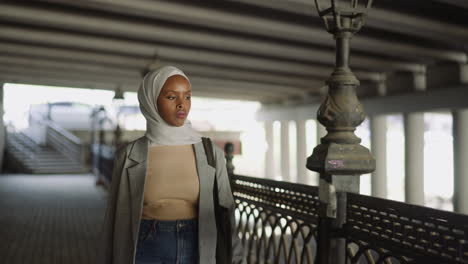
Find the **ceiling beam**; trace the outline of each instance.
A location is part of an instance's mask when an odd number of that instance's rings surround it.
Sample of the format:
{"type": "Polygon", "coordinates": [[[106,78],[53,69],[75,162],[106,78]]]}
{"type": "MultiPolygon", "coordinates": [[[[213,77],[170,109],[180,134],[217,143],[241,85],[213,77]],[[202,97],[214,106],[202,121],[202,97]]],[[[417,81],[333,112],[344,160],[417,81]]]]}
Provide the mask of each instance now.
{"type": "MultiPolygon", "coordinates": [[[[156,43],[166,42],[183,44],[196,47],[228,50],[234,52],[248,53],[258,55],[271,56],[281,58],[298,59],[303,60],[305,54],[311,53],[308,49],[298,46],[281,44],[258,40],[248,39],[244,37],[217,34],[200,31],[193,31],[186,29],[178,28],[146,23],[112,19],[108,18],[70,12],[59,12],[44,8],[36,8],[4,3],[0,5],[0,19],[12,22],[46,26],[64,30],[78,30],[82,32],[100,34],[104,36],[109,36],[130,38],[142,41],[150,41],[156,43]]],[[[333,52],[328,52],[333,59],[333,52]]]]}
{"type": "Polygon", "coordinates": [[[257,71],[232,69],[217,66],[180,62],[175,62],[168,60],[159,60],[155,65],[151,65],[150,68],[156,68],[160,65],[172,65],[184,71],[189,76],[196,76],[213,77],[221,79],[232,80],[245,81],[249,82],[250,81],[268,84],[272,84],[308,88],[309,88],[319,80],[316,78],[305,78],[297,76],[286,75],[282,75],[271,73],[266,73],[257,71]]]}
{"type": "Polygon", "coordinates": [[[0,60],[4,66],[9,64],[25,66],[38,69],[45,68],[49,68],[57,71],[64,72],[79,72],[85,74],[85,73],[100,74],[114,76],[119,76],[123,78],[132,78],[137,79],[141,78],[140,72],[126,69],[121,69],[119,68],[96,64],[89,64],[73,62],[69,62],[49,60],[40,60],[42,59],[24,57],[16,56],[0,55],[0,60]]]}
{"type": "MultiPolygon", "coordinates": [[[[20,27],[0,25],[0,39],[17,42],[28,43],[32,45],[41,45],[70,48],[132,56],[140,56],[156,60],[157,58],[203,63],[207,63],[217,65],[286,73],[296,75],[313,76],[315,72],[319,72],[322,77],[325,69],[329,75],[334,63],[334,58],[327,54],[323,55],[318,50],[317,57],[312,57],[318,61],[310,61],[311,64],[280,60],[281,59],[268,59],[259,57],[240,55],[196,49],[183,48],[164,45],[149,44],[141,42],[100,37],[74,33],[56,32],[48,30],[33,30],[20,27]],[[327,68],[314,66],[314,63],[322,63],[330,66],[330,72],[327,68]]],[[[372,70],[389,71],[396,70],[416,72],[421,71],[423,65],[415,63],[411,63],[399,61],[390,61],[372,59],[368,57],[359,59],[353,56],[352,61],[353,68],[367,68],[372,70]]]]}
{"type": "Polygon", "coordinates": [[[273,93],[282,94],[286,96],[290,95],[295,96],[305,96],[312,92],[317,93],[318,89],[323,85],[319,82],[311,82],[310,87],[306,88],[299,88],[290,86],[266,84],[247,82],[228,80],[224,79],[220,79],[197,77],[191,77],[190,81],[197,84],[201,86],[211,86],[216,87],[220,86],[225,87],[229,87],[235,90],[250,90],[271,92],[273,93]]]}
{"type": "MultiPolygon", "coordinates": [[[[446,87],[446,89],[430,90],[423,92],[414,92],[410,94],[406,94],[390,96],[384,96],[362,99],[361,102],[368,116],[387,114],[399,114],[415,112],[425,112],[445,110],[451,111],[458,109],[464,109],[468,108],[468,100],[467,85],[458,85],[450,87],[446,87]]],[[[320,106],[320,102],[315,104],[286,106],[282,105],[271,105],[263,107],[257,114],[257,120],[262,121],[267,121],[307,119],[316,119],[316,112],[320,106]]]]}
{"type": "MultiPolygon", "coordinates": [[[[95,89],[111,90],[115,90],[116,86],[114,84],[106,83],[92,82],[85,80],[68,79],[58,78],[60,77],[55,78],[47,76],[28,76],[24,74],[5,74],[0,72],[0,80],[6,83],[14,83],[35,85],[56,86],[61,87],[72,88],[95,89]]],[[[120,87],[126,91],[132,91],[129,87],[125,86],[120,87]]]]}
{"type": "MultiPolygon", "coordinates": [[[[367,15],[366,23],[366,27],[387,30],[391,32],[403,33],[428,39],[440,41],[444,43],[451,43],[456,40],[461,44],[468,42],[468,29],[460,25],[452,24],[441,21],[436,21],[420,16],[406,14],[399,12],[382,9],[374,6],[367,15]]],[[[317,17],[317,12],[313,1],[303,0],[293,0],[275,1],[251,0],[229,0],[236,2],[242,2],[246,4],[260,6],[266,8],[273,8],[279,10],[317,17]]],[[[368,38],[363,36],[357,35],[360,37],[353,40],[354,45],[352,49],[358,48],[373,49],[379,44],[370,42],[368,38]]],[[[447,56],[447,59],[455,62],[466,63],[468,59],[466,53],[454,51],[453,52],[446,50],[442,56],[447,56]]],[[[463,0],[435,0],[438,1],[451,2],[451,4],[466,7],[467,3],[463,0]]],[[[401,43],[395,42],[391,44],[401,45],[401,43]]],[[[420,56],[431,56],[430,54],[424,55],[420,54],[420,56]]],[[[416,47],[422,50],[423,47],[416,47]]],[[[427,52],[432,53],[429,49],[427,52]]],[[[387,45],[391,43],[386,42],[387,45]]]]}
{"type": "MultiPolygon", "coordinates": [[[[438,21],[434,19],[414,16],[394,11],[385,10],[377,8],[373,8],[368,15],[368,20],[366,23],[367,26],[399,33],[422,37],[427,39],[436,40],[443,43],[453,44],[453,42],[457,42],[460,44],[468,43],[468,28],[456,25],[457,24],[450,24],[443,21],[438,21]]],[[[460,58],[464,58],[465,61],[458,61],[461,62],[466,62],[467,58],[466,54],[459,54],[460,58]]]]}
{"type": "MultiPolygon", "coordinates": [[[[275,58],[327,64],[333,64],[335,56],[334,51],[323,49],[315,49],[294,45],[290,45],[255,39],[249,39],[245,37],[223,34],[217,34],[200,31],[193,31],[185,29],[167,27],[159,25],[125,21],[68,12],[62,13],[42,8],[21,7],[10,4],[0,4],[0,20],[23,24],[26,23],[45,26],[68,31],[72,30],[112,37],[127,38],[143,41],[176,45],[182,44],[194,47],[242,53],[257,56],[265,56],[275,58]]],[[[377,67],[400,70],[412,70],[415,64],[394,60],[375,58],[367,56],[353,55],[352,60],[354,66],[372,69],[377,67]]]]}
{"type": "Polygon", "coordinates": [[[55,68],[31,66],[27,66],[14,64],[2,64],[0,67],[0,73],[3,76],[17,76],[21,75],[26,76],[36,77],[40,80],[40,77],[46,77],[54,79],[60,79],[74,81],[91,84],[95,83],[98,85],[103,84],[107,84],[106,87],[112,87],[114,89],[120,86],[129,88],[126,89],[136,90],[140,82],[140,78],[134,78],[115,75],[92,73],[94,72],[83,72],[62,70],[55,68]]]}
{"type": "MultiPolygon", "coordinates": [[[[155,65],[150,65],[150,68],[156,67],[157,68],[159,64],[162,65],[172,65],[185,71],[190,74],[204,76],[215,76],[219,78],[224,78],[232,80],[240,80],[257,82],[272,83],[308,88],[315,86],[319,82],[324,83],[332,73],[332,69],[327,67],[319,67],[319,66],[309,69],[310,73],[308,78],[303,77],[301,76],[287,75],[282,76],[277,74],[258,72],[247,70],[228,69],[223,67],[208,65],[196,64],[181,62],[176,62],[165,60],[158,60],[155,65]]],[[[354,73],[359,80],[369,82],[381,82],[385,80],[386,76],[385,74],[376,72],[356,71],[354,73]]]]}
{"type": "Polygon", "coordinates": [[[433,0],[442,3],[448,4],[451,5],[462,8],[467,9],[468,9],[468,2],[465,0],[433,0]]]}
{"type": "MultiPolygon", "coordinates": [[[[30,78],[23,76],[11,76],[5,77],[0,74],[0,83],[13,83],[22,84],[37,85],[50,86],[71,88],[92,89],[114,90],[116,88],[114,86],[104,83],[100,84],[96,83],[92,84],[92,85],[86,82],[82,82],[74,80],[69,80],[57,79],[41,77],[30,78]]],[[[241,100],[252,101],[256,101],[264,103],[278,103],[278,98],[265,97],[234,93],[226,91],[220,94],[216,94],[211,91],[207,90],[208,91],[197,91],[195,96],[202,97],[206,97],[220,99],[241,100]]]]}
{"type": "MultiPolygon", "coordinates": [[[[15,74],[10,74],[6,75],[0,72],[0,79],[4,83],[15,83],[35,85],[56,86],[68,88],[100,89],[107,90],[115,90],[116,85],[104,82],[91,82],[84,80],[76,80],[64,79],[59,76],[55,77],[49,76],[29,76],[21,73],[15,74]]],[[[279,103],[282,99],[282,97],[251,92],[243,93],[238,93],[234,91],[220,87],[204,87],[194,91],[194,96],[215,98],[237,100],[241,100],[258,101],[264,103],[279,103]]],[[[137,90],[133,87],[123,85],[119,87],[125,91],[136,92],[137,90]]]]}
{"type": "MultiPolygon", "coordinates": [[[[0,55],[0,60],[4,64],[0,65],[0,70],[3,66],[3,72],[13,68],[19,68],[24,69],[25,74],[29,71],[41,71],[55,73],[67,73],[69,78],[74,78],[84,76],[105,76],[111,82],[116,83],[127,80],[138,81],[142,78],[139,72],[132,70],[124,70],[107,66],[103,67],[91,64],[81,64],[48,60],[38,60],[35,58],[28,58],[8,56],[4,56],[0,55]]],[[[311,92],[316,92],[318,88],[323,85],[318,81],[310,81],[308,87],[297,87],[290,85],[280,85],[269,83],[221,79],[218,77],[213,77],[201,76],[195,73],[188,76],[192,83],[198,83],[208,85],[214,85],[226,87],[230,87],[241,90],[247,88],[250,90],[264,90],[270,92],[274,92],[295,95],[302,95],[311,92]]]]}
{"type": "Polygon", "coordinates": [[[213,98],[222,98],[235,99],[246,98],[243,96],[248,96],[248,100],[252,100],[259,101],[263,103],[270,102],[274,102],[279,103],[288,98],[288,97],[276,95],[274,94],[260,93],[256,91],[251,91],[247,90],[247,91],[241,93],[232,89],[223,87],[211,86],[204,86],[202,87],[195,87],[193,93],[194,96],[207,96],[213,98]]]}
{"type": "MultiPolygon", "coordinates": [[[[180,68],[190,74],[195,74],[201,76],[216,76],[234,80],[240,80],[278,84],[289,85],[301,87],[309,87],[312,81],[323,80],[331,73],[331,67],[312,67],[308,70],[311,72],[310,77],[296,76],[282,74],[232,68],[228,68],[221,66],[217,66],[206,64],[187,62],[181,60],[177,61],[169,59],[147,59],[129,56],[103,54],[98,52],[91,52],[72,49],[45,47],[35,46],[18,43],[10,43],[0,42],[0,55],[17,56],[39,60],[45,60],[66,61],[89,64],[94,64],[103,65],[137,71],[141,71],[146,68],[157,68],[163,65],[172,65],[180,68]]],[[[370,80],[378,79],[381,74],[369,72],[358,72],[357,75],[363,79],[370,80]]]]}
{"type": "MultiPolygon", "coordinates": [[[[138,69],[132,69],[128,66],[139,66],[148,60],[136,59],[129,60],[125,57],[110,55],[102,55],[97,53],[78,51],[71,51],[51,48],[33,47],[25,45],[17,44],[0,43],[0,58],[6,63],[7,70],[18,66],[27,67],[28,70],[44,70],[53,71],[77,73],[74,75],[67,75],[68,78],[76,78],[88,74],[105,74],[108,79],[112,79],[116,83],[122,80],[122,76],[128,76],[133,79],[139,79],[139,74],[138,69]],[[106,65],[107,62],[128,63],[128,65],[106,65]],[[74,62],[63,62],[63,57],[74,62]],[[108,61],[95,61],[96,57],[108,61]],[[92,60],[90,61],[77,61],[85,58],[92,60]],[[38,53],[46,57],[37,57],[38,53]],[[119,68],[122,66],[127,66],[127,69],[119,68]],[[23,56],[13,56],[17,53],[23,56]],[[9,55],[1,55],[4,52],[9,55]]],[[[315,79],[305,79],[294,76],[282,76],[266,73],[236,70],[232,70],[219,67],[182,63],[179,64],[159,59],[156,63],[148,65],[150,69],[159,67],[163,65],[172,65],[180,68],[186,72],[190,77],[206,77],[218,79],[226,78],[221,84],[231,83],[234,81],[244,81],[244,83],[237,83],[232,87],[246,86],[253,88],[251,83],[260,83],[262,88],[275,89],[279,91],[285,89],[285,94],[293,93],[294,95],[301,96],[309,92],[317,94],[323,85],[323,81],[329,73],[326,71],[325,76],[321,80],[315,79]]],[[[358,74],[377,82],[383,75],[363,72],[358,74]]]]}
{"type": "Polygon", "coordinates": [[[252,101],[264,103],[269,103],[282,101],[280,99],[276,98],[265,97],[259,96],[253,96],[248,94],[244,94],[232,93],[228,91],[223,91],[223,93],[222,94],[218,93],[217,94],[212,92],[207,89],[208,90],[197,91],[195,95],[195,97],[205,97],[217,99],[239,100],[246,101],[252,101]]]}
{"type": "MultiPolygon", "coordinates": [[[[352,55],[351,64],[352,68],[367,69],[371,71],[402,71],[419,72],[423,64],[394,60],[376,59],[368,56],[365,57],[352,55]]],[[[222,60],[222,57],[230,57],[228,63],[234,60],[242,60],[248,63],[245,59],[254,60],[251,56],[229,55],[225,54],[193,49],[184,49],[176,47],[172,47],[166,46],[166,47],[158,49],[158,54],[162,57],[168,56],[173,58],[183,59],[185,57],[198,57],[202,60],[209,60],[213,61],[222,60]]],[[[280,62],[280,67],[292,73],[296,71],[297,68],[306,67],[308,76],[319,69],[312,64],[320,64],[334,66],[336,53],[331,53],[318,50],[314,50],[313,53],[304,54],[302,55],[309,58],[301,63],[296,63],[289,61],[280,62]],[[296,66],[293,68],[289,68],[289,66],[296,66]]],[[[278,60],[268,59],[260,59],[267,64],[278,60]]]]}
{"type": "MultiPolygon", "coordinates": [[[[206,27],[219,29],[242,33],[248,32],[257,35],[297,41],[318,45],[334,46],[331,36],[321,27],[305,26],[284,21],[280,21],[242,14],[235,14],[231,12],[217,10],[212,8],[200,7],[165,1],[154,1],[136,0],[132,1],[118,0],[93,0],[79,1],[57,0],[43,0],[47,2],[58,3],[104,11],[111,11],[116,13],[158,19],[179,23],[194,24],[206,27]]],[[[388,40],[384,41],[366,36],[360,35],[355,40],[354,50],[371,51],[386,54],[390,53],[411,58],[429,58],[460,62],[466,62],[466,56],[463,52],[438,49],[402,42],[388,40]]],[[[309,2],[308,9],[315,9],[313,2],[309,2]]],[[[273,1],[267,1],[268,9],[273,1]]],[[[316,17],[316,12],[310,13],[316,17]]],[[[403,23],[399,19],[396,23],[403,23]]],[[[385,12],[389,11],[379,10],[385,12]]]]}
{"type": "MultiPolygon", "coordinates": [[[[181,61],[185,61],[195,63],[206,63],[214,65],[235,67],[280,73],[285,73],[303,75],[309,75],[319,71],[321,76],[324,71],[330,72],[332,68],[327,69],[311,66],[306,64],[241,55],[235,55],[218,52],[194,49],[172,47],[165,45],[159,45],[140,42],[107,38],[74,33],[56,32],[48,30],[35,30],[25,29],[21,27],[7,26],[0,25],[0,39],[4,39],[17,42],[29,43],[31,46],[40,45],[52,46],[54,50],[57,47],[64,47],[68,49],[78,49],[91,51],[94,53],[109,53],[130,56],[138,56],[150,61],[159,59],[181,61]]],[[[15,46],[8,51],[15,53],[15,46]]]]}
{"type": "Polygon", "coordinates": [[[56,47],[47,47],[35,45],[31,45],[20,43],[4,42],[0,42],[0,54],[7,55],[42,58],[45,59],[66,60],[72,62],[82,62],[99,64],[104,65],[111,65],[122,68],[135,68],[139,70],[142,69],[151,63],[154,59],[126,55],[112,54],[107,54],[100,52],[86,51],[75,49],[56,47]]]}
{"type": "MultiPolygon", "coordinates": [[[[113,67],[130,69],[141,71],[145,68],[156,68],[162,65],[172,65],[180,68],[190,74],[194,74],[202,76],[216,76],[233,80],[240,80],[281,84],[302,87],[310,87],[312,81],[322,81],[329,77],[332,71],[332,66],[309,66],[300,77],[297,73],[293,75],[285,73],[281,74],[261,71],[261,67],[255,67],[255,69],[241,69],[243,65],[231,65],[235,67],[228,67],[225,65],[213,65],[216,61],[195,62],[185,61],[181,58],[176,60],[170,58],[164,59],[149,59],[136,57],[125,55],[104,54],[99,52],[85,51],[75,49],[54,47],[43,47],[36,45],[30,45],[19,43],[10,43],[0,42],[0,54],[12,56],[20,56],[46,60],[56,60],[60,61],[67,60],[73,62],[94,64],[109,65],[113,67]]],[[[371,72],[355,71],[356,76],[363,81],[367,81],[378,82],[382,80],[383,74],[376,72],[371,72]]],[[[277,63],[276,69],[289,67],[297,70],[297,67],[293,67],[289,64],[277,63]]],[[[276,62],[263,61],[263,65],[270,65],[276,62]]],[[[271,70],[271,67],[264,70],[271,70]]],[[[191,58],[187,56],[186,60],[191,58]]]]}
{"type": "MultiPolygon", "coordinates": [[[[42,55],[71,57],[77,49],[89,51],[78,53],[82,59],[92,58],[93,54],[102,55],[95,58],[106,58],[103,53],[110,53],[120,57],[138,56],[142,62],[161,59],[166,60],[202,64],[206,64],[250,70],[274,72],[286,75],[323,78],[331,73],[334,60],[328,61],[329,66],[320,66],[294,62],[260,58],[251,56],[235,55],[218,52],[183,48],[179,48],[161,45],[155,45],[125,40],[120,40],[76,34],[43,30],[31,30],[18,27],[0,25],[0,38],[19,43],[30,43],[26,45],[16,44],[5,47],[5,52],[30,54],[35,51],[45,51],[38,54],[42,55]],[[50,47],[46,50],[38,49],[37,45],[45,45],[50,47]],[[48,53],[51,49],[56,51],[48,53]]],[[[390,61],[388,65],[380,65],[380,69],[384,70],[405,68],[409,71],[421,71],[421,65],[408,63],[392,65],[390,61]]],[[[356,71],[359,79],[378,79],[376,72],[356,71]]],[[[123,58],[110,58],[109,63],[115,63],[123,58]]],[[[130,64],[137,66],[141,62],[132,60],[130,64]]],[[[373,71],[379,68],[375,66],[373,71]]]]}
{"type": "MultiPolygon", "coordinates": [[[[96,87],[104,83],[112,87],[125,87],[131,91],[137,91],[142,77],[119,76],[93,73],[91,72],[70,72],[66,70],[61,70],[57,68],[37,67],[32,67],[17,65],[11,65],[5,64],[0,66],[0,72],[3,77],[35,76],[39,79],[46,77],[56,79],[74,80],[96,87]]],[[[191,76],[190,80],[195,90],[199,89],[206,91],[210,88],[209,91],[213,91],[213,98],[217,93],[221,94],[227,91],[234,93],[254,95],[261,96],[267,98],[274,98],[279,100],[282,98],[286,99],[291,96],[296,97],[301,97],[309,94],[309,90],[292,87],[276,86],[276,85],[247,82],[231,81],[203,77],[191,76]],[[213,89],[218,87],[218,90],[213,89]]]]}

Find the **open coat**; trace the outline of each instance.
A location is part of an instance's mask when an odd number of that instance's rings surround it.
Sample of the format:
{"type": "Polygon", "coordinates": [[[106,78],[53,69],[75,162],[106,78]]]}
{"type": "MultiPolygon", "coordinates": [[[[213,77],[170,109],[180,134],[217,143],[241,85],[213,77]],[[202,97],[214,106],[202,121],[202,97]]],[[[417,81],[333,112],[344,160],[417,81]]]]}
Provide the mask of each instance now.
{"type": "MultiPolygon", "coordinates": [[[[118,150],[115,157],[113,173],[104,223],[102,231],[97,264],[130,264],[134,262],[143,204],[143,193],[146,176],[146,162],[149,142],[146,137],[141,137],[118,150]]],[[[202,142],[193,144],[200,185],[198,216],[199,263],[206,264],[216,264],[216,243],[217,235],[213,199],[214,177],[217,177],[219,204],[224,207],[229,209],[231,217],[232,251],[232,263],[245,263],[240,241],[235,230],[234,212],[235,206],[226,169],[223,150],[214,146],[214,157],[216,161],[216,169],[208,164],[207,158],[202,142]]]]}

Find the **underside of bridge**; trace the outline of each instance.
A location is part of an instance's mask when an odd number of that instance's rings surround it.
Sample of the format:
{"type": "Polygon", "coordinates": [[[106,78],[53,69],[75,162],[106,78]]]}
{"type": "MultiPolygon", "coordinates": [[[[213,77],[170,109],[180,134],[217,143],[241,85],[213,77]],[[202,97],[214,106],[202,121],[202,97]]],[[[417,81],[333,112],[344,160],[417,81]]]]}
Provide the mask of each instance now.
{"type": "MultiPolygon", "coordinates": [[[[203,96],[260,101],[265,104],[301,104],[318,102],[324,93],[324,81],[332,72],[335,55],[333,38],[325,30],[315,8],[313,0],[264,1],[260,0],[196,1],[124,0],[37,0],[33,1],[1,1],[0,11],[0,82],[6,82],[92,88],[113,90],[119,87],[127,91],[136,91],[142,74],[161,65],[174,65],[184,70],[191,79],[197,96],[203,96]]],[[[351,67],[361,82],[358,93],[361,97],[371,98],[378,96],[404,94],[420,90],[446,90],[454,88],[467,81],[466,70],[468,44],[468,3],[463,0],[378,0],[374,5],[366,20],[366,27],[352,39],[351,67]]]]}
{"type": "MultiPolygon", "coordinates": [[[[259,263],[263,246],[265,262],[294,263],[341,263],[381,263],[467,263],[468,216],[424,208],[424,112],[442,109],[453,113],[454,181],[453,203],[455,212],[468,215],[468,165],[468,92],[468,0],[376,0],[365,20],[365,26],[351,41],[351,68],[360,82],[357,92],[370,118],[372,139],[371,144],[378,164],[354,134],[354,128],[365,120],[358,102],[339,102],[336,91],[346,91],[346,99],[352,98],[357,81],[337,77],[325,83],[337,64],[347,65],[348,45],[335,54],[335,40],[325,29],[312,0],[200,0],[41,0],[19,1],[0,1],[0,83],[18,83],[128,91],[136,92],[143,74],[164,65],[173,65],[182,69],[190,78],[195,96],[257,101],[264,105],[257,118],[264,122],[266,140],[265,179],[230,174],[238,218],[237,226],[249,263],[259,263]],[[403,113],[405,145],[405,204],[387,200],[386,149],[386,116],[390,113],[403,113]],[[328,129],[328,134],[317,124],[318,147],[306,162],[306,120],[314,117],[325,96],[331,111],[325,102],[317,118],[328,129]],[[372,197],[359,195],[359,175],[373,171],[372,180],[372,197]],[[274,160],[274,121],[281,121],[281,163],[274,160]],[[297,181],[292,183],[289,138],[296,136],[297,181]],[[320,173],[319,188],[305,184],[306,167],[320,173]],[[275,166],[281,166],[281,181],[271,180],[275,166]],[[296,135],[289,134],[290,121],[295,121],[296,135]]],[[[65,188],[77,188],[74,180],[61,186],[25,184],[21,177],[4,177],[0,206],[7,214],[0,222],[11,232],[3,232],[10,242],[0,248],[0,255],[10,263],[36,257],[20,251],[52,242],[50,258],[67,263],[66,256],[80,263],[94,263],[94,238],[79,235],[95,234],[101,202],[93,202],[92,212],[71,206],[78,194],[62,201],[49,188],[70,194],[65,188]],[[47,234],[65,234],[68,227],[47,221],[57,212],[61,222],[72,227],[76,236],[41,240],[42,233],[37,233],[37,222],[47,234]],[[24,208],[22,195],[34,197],[43,188],[42,198],[24,208]],[[91,216],[86,227],[69,223],[68,219],[80,219],[78,215],[91,216]],[[21,236],[35,238],[34,242],[22,243],[21,236]],[[50,212],[40,210],[61,201],[50,212]],[[65,240],[85,241],[77,247],[65,240]],[[57,245],[61,243],[71,247],[62,251],[57,245]],[[69,248],[85,249],[86,255],[69,248]],[[23,230],[19,237],[14,234],[15,230],[23,230]],[[86,256],[86,260],[80,261],[79,256],[86,256]],[[56,228],[49,232],[48,225],[56,228]]],[[[99,146],[94,169],[112,180],[113,153],[105,158],[99,146]]],[[[330,30],[340,41],[350,36],[349,31],[330,30]]],[[[77,160],[81,157],[79,148],[72,153],[66,152],[77,160]]],[[[228,167],[232,169],[232,152],[228,152],[228,167]]],[[[0,147],[4,145],[5,135],[0,135],[0,147]]],[[[120,131],[117,125],[115,145],[120,131]]],[[[2,122],[0,134],[4,133],[2,122]]]]}

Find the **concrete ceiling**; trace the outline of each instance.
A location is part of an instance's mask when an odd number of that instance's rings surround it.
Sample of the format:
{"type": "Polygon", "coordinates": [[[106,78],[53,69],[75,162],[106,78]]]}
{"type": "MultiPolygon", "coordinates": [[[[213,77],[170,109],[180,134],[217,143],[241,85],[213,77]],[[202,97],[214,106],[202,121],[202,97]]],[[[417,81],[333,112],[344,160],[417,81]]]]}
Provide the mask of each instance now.
{"type": "MultiPolygon", "coordinates": [[[[323,94],[324,81],[331,73],[334,62],[334,42],[332,36],[327,33],[317,16],[313,0],[223,0],[187,1],[179,0],[41,0],[19,1],[0,1],[0,81],[104,89],[122,88],[128,91],[136,91],[143,73],[163,65],[174,65],[185,71],[192,81],[195,95],[258,101],[269,103],[314,102],[323,94]]],[[[449,65],[466,70],[468,44],[468,5],[465,0],[374,0],[374,6],[367,19],[365,27],[352,40],[351,66],[362,84],[358,91],[362,97],[369,97],[404,93],[419,89],[441,89],[445,83],[453,83],[453,74],[441,75],[434,84],[429,83],[428,73],[440,66],[445,68],[449,65]]],[[[466,79],[461,77],[456,82],[466,79]]]]}

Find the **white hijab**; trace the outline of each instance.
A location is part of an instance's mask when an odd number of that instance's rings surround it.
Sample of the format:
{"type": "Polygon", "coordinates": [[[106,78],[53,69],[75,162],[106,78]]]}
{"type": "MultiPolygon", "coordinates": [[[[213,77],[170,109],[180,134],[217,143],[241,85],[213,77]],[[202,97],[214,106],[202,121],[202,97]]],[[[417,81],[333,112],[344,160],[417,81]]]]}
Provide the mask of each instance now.
{"type": "Polygon", "coordinates": [[[180,70],[172,66],[165,66],[147,73],[142,82],[138,91],[138,98],[140,106],[140,109],[147,122],[147,129],[145,135],[150,141],[150,146],[175,145],[184,145],[197,143],[201,141],[201,135],[194,130],[192,128],[190,121],[186,120],[184,124],[180,127],[172,126],[166,123],[162,117],[161,117],[157,108],[157,99],[163,86],[168,78],[175,75],[180,75],[187,79],[190,82],[185,74],[180,70]]]}

